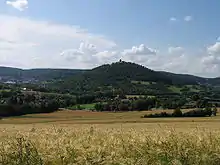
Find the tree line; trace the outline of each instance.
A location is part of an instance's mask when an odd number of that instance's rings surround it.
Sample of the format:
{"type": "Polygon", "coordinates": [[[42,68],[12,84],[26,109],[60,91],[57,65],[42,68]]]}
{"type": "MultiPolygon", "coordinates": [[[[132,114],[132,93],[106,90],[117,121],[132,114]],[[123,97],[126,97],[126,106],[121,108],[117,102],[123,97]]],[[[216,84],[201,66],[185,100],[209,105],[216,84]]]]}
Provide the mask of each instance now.
{"type": "Polygon", "coordinates": [[[0,117],[16,116],[28,114],[39,113],[48,113],[56,111],[60,108],[69,106],[73,104],[75,104],[75,97],[69,96],[68,95],[64,96],[64,95],[49,94],[35,93],[37,92],[31,93],[24,93],[17,91],[15,92],[9,91],[7,92],[1,92],[0,96],[1,100],[0,107],[0,117]]]}
{"type": "Polygon", "coordinates": [[[191,110],[183,113],[180,108],[175,109],[172,113],[164,112],[151,114],[147,114],[141,117],[146,118],[158,118],[163,117],[161,118],[168,117],[207,117],[207,116],[209,117],[213,115],[214,116],[216,116],[217,112],[217,108],[216,107],[210,108],[212,107],[208,107],[204,108],[200,108],[191,110]]]}

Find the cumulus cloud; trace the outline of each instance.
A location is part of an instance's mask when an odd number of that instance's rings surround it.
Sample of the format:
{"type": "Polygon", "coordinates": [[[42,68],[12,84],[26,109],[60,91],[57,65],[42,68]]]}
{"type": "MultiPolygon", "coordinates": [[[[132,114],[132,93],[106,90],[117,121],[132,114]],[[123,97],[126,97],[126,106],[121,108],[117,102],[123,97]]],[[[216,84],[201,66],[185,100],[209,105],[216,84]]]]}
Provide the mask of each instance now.
{"type": "Polygon", "coordinates": [[[88,65],[92,66],[96,66],[100,65],[104,63],[109,63],[118,61],[120,59],[127,61],[136,62],[136,63],[145,64],[150,61],[153,61],[153,58],[150,56],[155,56],[157,51],[153,49],[148,47],[143,44],[142,44],[138,46],[134,46],[130,49],[126,49],[122,51],[112,51],[108,50],[102,51],[97,51],[96,47],[93,45],[87,43],[81,43],[78,49],[70,49],[64,50],[61,54],[68,62],[75,61],[86,64],[88,67],[88,65]]]}
{"type": "Polygon", "coordinates": [[[11,6],[20,11],[22,11],[28,8],[28,1],[26,0],[16,0],[14,1],[6,1],[6,4],[11,6]]]}
{"type": "Polygon", "coordinates": [[[70,49],[64,50],[61,54],[66,60],[66,61],[71,63],[74,62],[80,63],[82,65],[87,68],[88,67],[93,67],[93,66],[98,64],[98,60],[95,55],[98,53],[98,52],[96,48],[93,44],[85,43],[81,42],[79,48],[77,49],[70,49]]]}
{"type": "Polygon", "coordinates": [[[207,55],[202,57],[201,59],[202,65],[203,63],[203,68],[204,72],[212,74],[213,73],[214,75],[219,77],[220,71],[220,42],[216,42],[216,43],[207,47],[207,55]]]}
{"type": "Polygon", "coordinates": [[[184,21],[188,22],[193,20],[193,17],[191,16],[185,16],[184,19],[184,21]]]}
{"type": "Polygon", "coordinates": [[[146,46],[147,45],[142,44],[138,46],[134,46],[130,49],[126,49],[119,54],[121,54],[121,58],[126,61],[129,61],[139,63],[143,65],[144,64],[150,59],[152,58],[149,56],[153,56],[157,54],[157,50],[154,49],[146,46]]]}
{"type": "Polygon", "coordinates": [[[219,64],[220,61],[219,58],[213,55],[208,55],[210,56],[204,56],[201,61],[202,61],[203,64],[210,65],[215,64],[219,64]]]}
{"type": "Polygon", "coordinates": [[[206,51],[194,53],[187,52],[187,49],[180,46],[170,46],[167,51],[160,51],[143,44],[125,49],[118,47],[115,42],[106,37],[90,33],[86,30],[76,26],[62,24],[58,24],[45,21],[38,21],[27,18],[23,18],[12,16],[0,15],[0,20],[1,24],[0,29],[0,65],[27,68],[92,68],[96,66],[117,61],[120,59],[127,61],[135,62],[155,70],[164,70],[179,73],[187,73],[211,77],[214,76],[218,76],[220,72],[220,43],[218,42],[212,45],[208,46],[206,51]]]}
{"type": "MultiPolygon", "coordinates": [[[[132,48],[119,51],[103,51],[101,52],[93,51],[87,54],[83,53],[83,59],[90,59],[86,62],[96,61],[97,65],[105,63],[110,63],[116,61],[120,59],[127,61],[134,62],[155,70],[164,70],[176,73],[192,74],[200,76],[208,77],[212,77],[219,76],[220,70],[220,56],[218,56],[218,44],[214,44],[207,47],[207,51],[201,52],[200,51],[192,53],[186,51],[186,49],[180,46],[173,46],[169,47],[167,53],[166,51],[162,52],[158,51],[143,44],[137,46],[133,46],[132,48]]],[[[86,46],[88,50],[94,46],[86,46]]],[[[77,50],[71,52],[79,52],[80,46],[77,50]]],[[[71,57],[75,56],[72,53],[71,57]]]]}
{"type": "Polygon", "coordinates": [[[104,51],[116,46],[115,42],[108,39],[102,36],[90,33],[86,30],[76,26],[61,24],[52,23],[45,21],[37,21],[26,18],[15,17],[15,16],[0,15],[0,20],[1,24],[0,29],[1,33],[0,34],[0,65],[4,65],[11,66],[29,68],[50,67],[81,68],[87,67],[86,66],[76,61],[71,63],[67,63],[66,60],[60,54],[62,51],[70,49],[78,49],[78,53],[86,52],[88,54],[88,52],[93,53],[104,51]],[[80,44],[80,48],[79,45],[82,41],[85,44],[80,44]],[[4,53],[4,59],[2,56],[4,53]]]}
{"type": "Polygon", "coordinates": [[[173,21],[177,21],[177,18],[173,17],[172,17],[168,20],[173,21]]]}
{"type": "Polygon", "coordinates": [[[124,55],[151,55],[156,54],[156,50],[153,49],[148,47],[143,44],[139,45],[141,46],[134,46],[130,49],[127,49],[122,52],[124,55]]]}
{"type": "Polygon", "coordinates": [[[101,65],[105,63],[111,63],[119,60],[120,56],[120,52],[114,51],[107,51],[109,50],[101,51],[97,51],[97,50],[96,46],[91,44],[82,42],[80,44],[78,49],[69,49],[65,50],[61,53],[61,57],[62,55],[66,61],[67,62],[71,63],[74,62],[79,63],[85,67],[83,68],[90,68],[101,65]]]}
{"type": "Polygon", "coordinates": [[[216,42],[215,44],[208,47],[207,50],[209,54],[216,54],[220,55],[220,42],[216,42]]]}

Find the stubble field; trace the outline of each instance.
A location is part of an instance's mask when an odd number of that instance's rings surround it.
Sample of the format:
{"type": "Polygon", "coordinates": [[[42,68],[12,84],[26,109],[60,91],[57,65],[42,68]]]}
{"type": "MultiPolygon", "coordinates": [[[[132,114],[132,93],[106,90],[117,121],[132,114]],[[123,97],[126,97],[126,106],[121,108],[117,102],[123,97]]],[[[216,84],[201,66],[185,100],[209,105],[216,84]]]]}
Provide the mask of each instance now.
{"type": "Polygon", "coordinates": [[[168,118],[144,119],[139,117],[149,112],[135,112],[113,113],[108,113],[81,111],[61,111],[56,113],[46,114],[25,115],[21,117],[7,118],[0,120],[0,164],[7,165],[70,165],[74,164],[79,165],[123,165],[174,164],[179,165],[181,164],[216,165],[220,164],[220,116],[201,118],[168,118]]]}

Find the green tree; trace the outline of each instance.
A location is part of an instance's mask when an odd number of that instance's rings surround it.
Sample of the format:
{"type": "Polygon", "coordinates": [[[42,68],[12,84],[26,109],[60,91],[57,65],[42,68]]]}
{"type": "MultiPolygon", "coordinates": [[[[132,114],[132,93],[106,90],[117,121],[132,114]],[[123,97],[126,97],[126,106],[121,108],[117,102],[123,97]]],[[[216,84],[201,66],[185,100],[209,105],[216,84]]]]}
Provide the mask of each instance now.
{"type": "Polygon", "coordinates": [[[217,113],[217,110],[216,105],[215,107],[213,107],[212,113],[215,117],[217,113]]]}
{"type": "Polygon", "coordinates": [[[172,114],[174,117],[181,117],[182,116],[182,112],[180,108],[176,108],[172,114]]]}

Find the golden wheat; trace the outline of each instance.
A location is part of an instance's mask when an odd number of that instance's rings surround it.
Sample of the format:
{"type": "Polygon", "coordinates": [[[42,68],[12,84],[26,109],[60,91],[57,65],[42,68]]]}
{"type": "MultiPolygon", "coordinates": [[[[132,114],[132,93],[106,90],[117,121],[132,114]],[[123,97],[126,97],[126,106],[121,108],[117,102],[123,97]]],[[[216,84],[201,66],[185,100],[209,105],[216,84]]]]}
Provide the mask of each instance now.
{"type": "Polygon", "coordinates": [[[17,126],[1,128],[0,145],[0,164],[7,165],[92,165],[161,165],[170,164],[181,165],[179,164],[190,165],[194,164],[197,165],[216,165],[220,164],[220,131],[210,131],[197,129],[182,133],[172,129],[164,131],[158,129],[154,131],[145,129],[122,129],[118,128],[104,129],[100,127],[90,126],[92,127],[73,127],[51,126],[53,125],[43,127],[35,126],[28,127],[26,125],[17,127],[17,126]]]}

